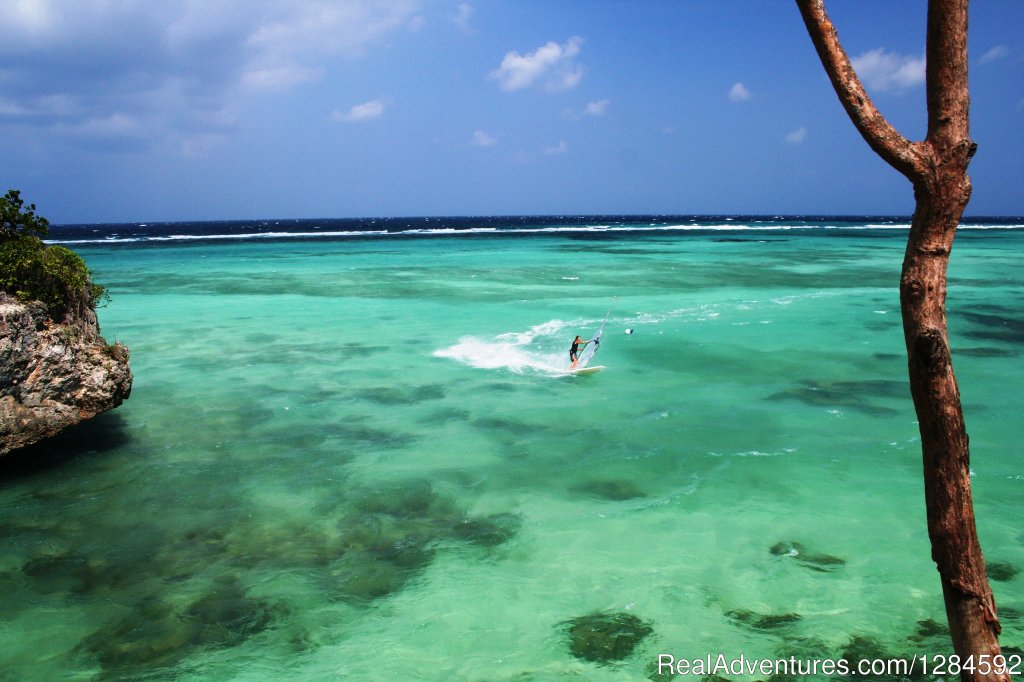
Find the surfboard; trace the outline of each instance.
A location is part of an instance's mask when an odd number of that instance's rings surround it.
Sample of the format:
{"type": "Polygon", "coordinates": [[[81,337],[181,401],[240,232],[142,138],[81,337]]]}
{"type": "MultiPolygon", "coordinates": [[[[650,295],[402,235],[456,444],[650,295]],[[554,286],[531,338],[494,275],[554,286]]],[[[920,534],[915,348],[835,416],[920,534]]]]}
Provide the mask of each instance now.
{"type": "Polygon", "coordinates": [[[567,373],[574,375],[583,375],[595,373],[599,372],[606,368],[606,366],[601,365],[597,366],[578,368],[574,370],[568,370],[567,373]]]}

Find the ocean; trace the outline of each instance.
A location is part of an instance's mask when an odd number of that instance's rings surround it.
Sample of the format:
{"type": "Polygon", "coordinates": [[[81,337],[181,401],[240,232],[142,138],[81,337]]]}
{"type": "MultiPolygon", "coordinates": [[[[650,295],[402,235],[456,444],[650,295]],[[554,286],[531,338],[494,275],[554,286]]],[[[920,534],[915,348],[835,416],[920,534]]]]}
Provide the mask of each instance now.
{"type": "MultiPolygon", "coordinates": [[[[52,226],[49,240],[80,252],[112,298],[99,314],[104,337],[130,346],[135,388],[125,404],[40,447],[0,479],[0,680],[601,680],[702,679],[658,669],[659,661],[910,659],[929,680],[949,649],[941,592],[926,533],[919,436],[909,393],[897,290],[908,221],[906,217],[567,216],[255,221],[52,226]],[[606,318],[596,375],[565,375],[573,336],[588,339],[606,318]]],[[[949,333],[969,431],[977,523],[1002,621],[1004,647],[1024,647],[1024,472],[1019,455],[1024,377],[1024,218],[976,218],[960,229],[949,267],[949,333]]],[[[734,668],[716,673],[733,680],[765,679],[734,668]]]]}

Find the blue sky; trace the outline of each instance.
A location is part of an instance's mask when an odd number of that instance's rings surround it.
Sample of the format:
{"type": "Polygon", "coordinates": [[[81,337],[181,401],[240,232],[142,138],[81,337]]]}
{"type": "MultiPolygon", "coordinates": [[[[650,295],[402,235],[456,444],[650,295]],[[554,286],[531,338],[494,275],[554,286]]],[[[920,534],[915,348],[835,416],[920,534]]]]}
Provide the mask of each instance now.
{"type": "MultiPolygon", "coordinates": [[[[747,213],[910,214],[914,208],[911,185],[871,152],[843,113],[809,41],[794,3],[788,0],[165,0],[0,0],[0,191],[15,187],[55,223],[221,219],[496,214],[747,213]]],[[[968,215],[1024,215],[1024,1],[976,0],[971,5],[970,47],[973,137],[980,147],[970,169],[975,188],[968,215]]],[[[875,102],[906,137],[924,136],[924,0],[828,0],[827,7],[875,102]]]]}

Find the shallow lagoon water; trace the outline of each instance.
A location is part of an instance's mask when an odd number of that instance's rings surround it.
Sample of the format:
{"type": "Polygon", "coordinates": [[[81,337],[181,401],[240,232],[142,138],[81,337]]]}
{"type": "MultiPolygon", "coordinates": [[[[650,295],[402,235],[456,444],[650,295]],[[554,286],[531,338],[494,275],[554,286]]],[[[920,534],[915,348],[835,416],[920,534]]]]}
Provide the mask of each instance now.
{"type": "MultiPolygon", "coordinates": [[[[42,462],[9,473],[0,484],[1,679],[187,679],[646,680],[658,655],[836,658],[854,641],[870,641],[894,657],[945,651],[944,637],[926,634],[945,618],[925,528],[918,436],[906,381],[897,286],[905,234],[898,230],[739,231],[710,234],[449,236],[443,238],[84,245],[78,248],[114,299],[101,313],[103,334],[131,346],[135,385],[129,402],[34,453],[42,462]],[[570,621],[597,612],[633,614],[651,629],[621,661],[591,661],[571,653],[570,621]],[[599,361],[609,369],[587,377],[561,376],[572,336],[590,334],[609,315],[599,361]]],[[[1024,475],[1016,451],[1023,398],[1020,230],[962,231],[950,265],[950,328],[972,447],[976,507],[985,556],[1000,572],[993,585],[1003,616],[1003,645],[1024,646],[1024,533],[1019,524],[1024,475]]]]}

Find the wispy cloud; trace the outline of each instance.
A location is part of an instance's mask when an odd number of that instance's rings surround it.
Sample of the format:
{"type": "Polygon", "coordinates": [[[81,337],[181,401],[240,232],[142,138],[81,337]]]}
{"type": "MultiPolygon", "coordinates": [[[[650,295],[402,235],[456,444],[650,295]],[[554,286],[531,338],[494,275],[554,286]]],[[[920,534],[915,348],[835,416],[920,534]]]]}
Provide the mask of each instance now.
{"type": "Polygon", "coordinates": [[[335,110],[332,114],[332,119],[345,122],[361,122],[368,121],[380,118],[384,114],[385,105],[384,101],[380,99],[375,99],[370,101],[352,106],[347,113],[340,110],[335,110]]]}
{"type": "Polygon", "coordinates": [[[470,144],[474,146],[484,147],[495,146],[498,142],[497,137],[491,135],[481,130],[475,130],[472,136],[470,144]]]}
{"type": "Polygon", "coordinates": [[[23,105],[18,103],[5,101],[4,99],[0,98],[0,116],[22,116],[28,114],[29,110],[23,105]]]}
{"type": "Polygon", "coordinates": [[[604,99],[600,100],[594,101],[588,103],[584,111],[585,115],[598,117],[606,115],[608,107],[610,104],[610,99],[604,99]]]}
{"type": "Polygon", "coordinates": [[[603,99],[589,102],[582,110],[577,110],[573,108],[566,108],[562,110],[562,114],[566,119],[574,121],[579,121],[587,117],[602,117],[607,115],[608,109],[611,103],[611,99],[603,99]]]}
{"type": "Polygon", "coordinates": [[[545,155],[556,155],[565,154],[568,150],[568,146],[565,141],[561,141],[556,145],[551,147],[547,147],[542,150],[545,155]]]}
{"type": "Polygon", "coordinates": [[[784,140],[786,143],[795,145],[803,142],[807,135],[807,131],[806,127],[801,127],[792,131],[785,136],[784,140]]]}
{"type": "Polygon", "coordinates": [[[735,103],[742,102],[751,99],[752,95],[745,85],[741,82],[736,82],[731,88],[729,92],[729,100],[735,103]]]}
{"type": "Polygon", "coordinates": [[[143,123],[132,117],[124,114],[116,113],[106,117],[90,119],[71,126],[66,126],[65,132],[88,138],[108,138],[112,139],[123,138],[143,138],[143,123]]]}
{"type": "Polygon", "coordinates": [[[915,57],[886,52],[882,47],[852,58],[851,62],[856,72],[867,87],[883,92],[899,92],[925,82],[925,56],[915,57]]]}
{"type": "Polygon", "coordinates": [[[305,68],[296,64],[285,64],[287,65],[272,66],[264,68],[256,67],[245,71],[241,76],[241,83],[248,87],[263,90],[277,90],[286,89],[305,82],[317,79],[321,73],[318,69],[305,68]]]}
{"type": "Polygon", "coordinates": [[[461,30],[470,34],[473,30],[471,23],[471,19],[475,9],[468,3],[463,2],[458,5],[456,13],[452,18],[452,22],[461,30]]]}
{"type": "Polygon", "coordinates": [[[548,91],[555,92],[572,89],[581,83],[584,71],[583,66],[576,63],[575,58],[580,52],[583,39],[575,35],[562,45],[552,41],[525,56],[513,51],[506,53],[498,69],[494,70],[488,75],[488,79],[497,80],[503,90],[510,91],[520,90],[537,85],[548,91]]]}
{"type": "Polygon", "coordinates": [[[286,61],[303,59],[309,55],[341,53],[352,56],[357,56],[395,30],[404,27],[415,31],[424,21],[416,12],[418,4],[410,0],[343,0],[335,2],[293,2],[285,5],[267,0],[255,0],[253,10],[269,15],[249,36],[246,42],[262,51],[264,58],[286,61]]]}
{"type": "Polygon", "coordinates": [[[987,51],[979,60],[982,64],[1000,60],[1009,56],[1010,51],[1006,46],[998,45],[987,51]]]}

